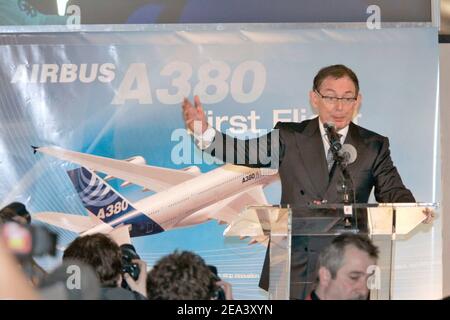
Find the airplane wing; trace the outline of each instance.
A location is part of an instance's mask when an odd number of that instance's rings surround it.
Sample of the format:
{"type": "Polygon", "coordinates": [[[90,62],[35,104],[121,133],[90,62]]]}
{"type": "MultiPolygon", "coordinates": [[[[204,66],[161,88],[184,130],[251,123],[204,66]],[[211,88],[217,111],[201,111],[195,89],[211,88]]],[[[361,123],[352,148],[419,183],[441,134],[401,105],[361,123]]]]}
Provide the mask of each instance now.
{"type": "Polygon", "coordinates": [[[119,160],[72,151],[56,147],[33,147],[35,152],[39,152],[86,167],[94,171],[102,172],[112,177],[121,179],[127,182],[141,186],[146,189],[158,192],[191,179],[201,174],[199,171],[185,171],[146,165],[145,164],[128,162],[125,160],[119,160]]]}
{"type": "MultiPolygon", "coordinates": [[[[267,205],[269,204],[264,194],[262,186],[256,186],[231,197],[223,200],[218,203],[208,207],[202,210],[208,210],[210,218],[217,220],[221,223],[231,224],[247,205],[267,205]]],[[[250,244],[260,243],[266,245],[268,244],[268,236],[261,235],[251,237],[250,244]]]]}
{"type": "Polygon", "coordinates": [[[251,205],[264,205],[269,204],[265,196],[263,191],[262,186],[256,186],[246,191],[242,192],[235,196],[225,200],[229,200],[227,204],[222,208],[211,212],[210,217],[217,220],[225,222],[229,225],[236,217],[246,206],[251,205]]]}
{"type": "Polygon", "coordinates": [[[68,230],[78,233],[81,233],[98,225],[101,221],[93,217],[80,215],[63,213],[57,212],[42,212],[33,214],[32,218],[39,221],[62,228],[68,230]]]}
{"type": "Polygon", "coordinates": [[[124,226],[117,227],[112,230],[108,235],[120,246],[124,244],[131,244],[130,234],[129,227],[128,225],[122,225],[124,226]]]}
{"type": "MultiPolygon", "coordinates": [[[[39,213],[33,214],[33,220],[35,220],[75,232],[80,234],[90,229],[103,222],[99,219],[94,216],[86,216],[71,214],[56,212],[41,212],[39,213]]],[[[129,225],[124,225],[119,227],[115,228],[108,234],[119,246],[123,244],[130,244],[131,242],[130,238],[129,225]]]]}

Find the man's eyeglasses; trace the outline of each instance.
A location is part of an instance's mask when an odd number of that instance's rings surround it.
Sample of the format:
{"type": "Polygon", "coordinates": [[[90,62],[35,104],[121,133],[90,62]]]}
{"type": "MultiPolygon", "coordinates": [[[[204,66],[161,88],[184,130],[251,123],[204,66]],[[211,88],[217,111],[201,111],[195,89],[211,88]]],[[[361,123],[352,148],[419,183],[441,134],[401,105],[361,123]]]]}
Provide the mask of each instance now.
{"type": "Polygon", "coordinates": [[[343,105],[350,105],[356,102],[357,98],[358,97],[342,97],[342,98],[330,96],[326,96],[321,94],[318,90],[314,90],[324,101],[325,103],[334,105],[338,103],[339,101],[342,102],[343,105]]]}

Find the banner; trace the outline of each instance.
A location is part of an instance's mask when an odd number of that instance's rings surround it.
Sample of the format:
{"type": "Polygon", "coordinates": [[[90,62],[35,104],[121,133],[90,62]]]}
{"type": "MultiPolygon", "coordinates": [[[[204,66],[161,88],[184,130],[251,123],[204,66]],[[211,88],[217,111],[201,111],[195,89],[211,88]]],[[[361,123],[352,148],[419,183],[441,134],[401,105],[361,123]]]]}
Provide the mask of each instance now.
{"type": "MultiPolygon", "coordinates": [[[[305,25],[170,25],[117,27],[117,31],[101,32],[97,27],[79,32],[41,33],[24,35],[4,34],[0,36],[0,122],[0,198],[3,204],[13,201],[23,201],[32,213],[52,211],[86,216],[86,211],[66,171],[77,168],[73,163],[38,153],[34,154],[32,147],[56,146],[69,150],[116,159],[129,159],[135,156],[143,157],[148,165],[181,170],[196,165],[204,174],[219,166],[205,162],[185,131],[181,111],[183,97],[201,96],[209,121],[215,128],[240,137],[251,137],[268,131],[279,121],[301,121],[315,116],[308,98],[314,76],[324,66],[341,63],[353,69],[359,78],[363,102],[356,123],[390,138],[392,156],[405,184],[420,202],[436,202],[436,156],[438,47],[436,28],[383,28],[379,30],[360,28],[337,29],[305,25]],[[183,148],[188,142],[190,152],[183,148]]],[[[214,220],[133,239],[138,252],[151,266],[162,256],[176,250],[191,250],[201,255],[208,264],[217,266],[220,277],[232,283],[236,299],[266,299],[266,294],[257,286],[266,248],[262,244],[247,245],[248,240],[223,237],[224,226],[214,220]]],[[[399,243],[396,250],[400,268],[410,282],[399,282],[394,296],[400,298],[428,298],[440,291],[440,267],[440,232],[418,232],[406,243],[399,243]],[[424,268],[424,264],[433,272],[416,281],[413,273],[424,268]]],[[[155,193],[143,191],[141,186],[121,186],[123,181],[114,179],[107,182],[132,204],[155,193]]],[[[264,190],[269,203],[280,203],[280,185],[275,181],[264,190]]],[[[61,236],[61,249],[76,237],[76,233],[56,228],[61,236]]]]}

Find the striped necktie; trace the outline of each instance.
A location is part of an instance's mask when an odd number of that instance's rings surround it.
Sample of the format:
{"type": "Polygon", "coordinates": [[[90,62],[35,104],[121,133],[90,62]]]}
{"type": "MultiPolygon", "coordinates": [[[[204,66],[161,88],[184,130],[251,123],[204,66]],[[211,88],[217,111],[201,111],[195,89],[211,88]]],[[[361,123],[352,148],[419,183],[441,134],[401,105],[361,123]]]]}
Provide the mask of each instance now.
{"type": "MultiPolygon", "coordinates": [[[[333,153],[330,146],[330,148],[328,150],[326,158],[327,161],[328,171],[331,176],[332,169],[335,162],[334,159],[333,153]]],[[[338,135],[341,140],[342,135],[340,134],[338,134],[338,135]]]]}

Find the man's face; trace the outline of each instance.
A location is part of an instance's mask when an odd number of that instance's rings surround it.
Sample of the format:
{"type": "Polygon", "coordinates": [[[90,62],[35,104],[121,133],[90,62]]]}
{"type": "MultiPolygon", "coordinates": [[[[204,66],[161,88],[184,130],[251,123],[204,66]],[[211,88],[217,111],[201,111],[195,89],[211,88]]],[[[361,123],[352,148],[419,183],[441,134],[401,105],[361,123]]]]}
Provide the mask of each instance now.
{"type": "Polygon", "coordinates": [[[310,91],[310,99],[312,106],[316,108],[322,123],[333,122],[338,130],[347,126],[356,115],[361,102],[361,94],[356,95],[356,89],[354,84],[350,78],[346,76],[337,79],[330,76],[323,80],[317,91],[310,91]],[[348,99],[334,101],[329,97],[334,98],[350,98],[348,99]],[[357,98],[353,102],[352,98],[357,98]]]}
{"type": "Polygon", "coordinates": [[[372,275],[367,273],[368,268],[376,264],[375,259],[371,258],[367,253],[353,246],[349,246],[345,249],[345,253],[342,267],[337,272],[335,279],[330,278],[323,280],[321,277],[321,283],[324,282],[324,288],[326,292],[326,296],[325,299],[334,300],[366,300],[368,296],[369,290],[367,286],[367,280],[372,275]]]}

